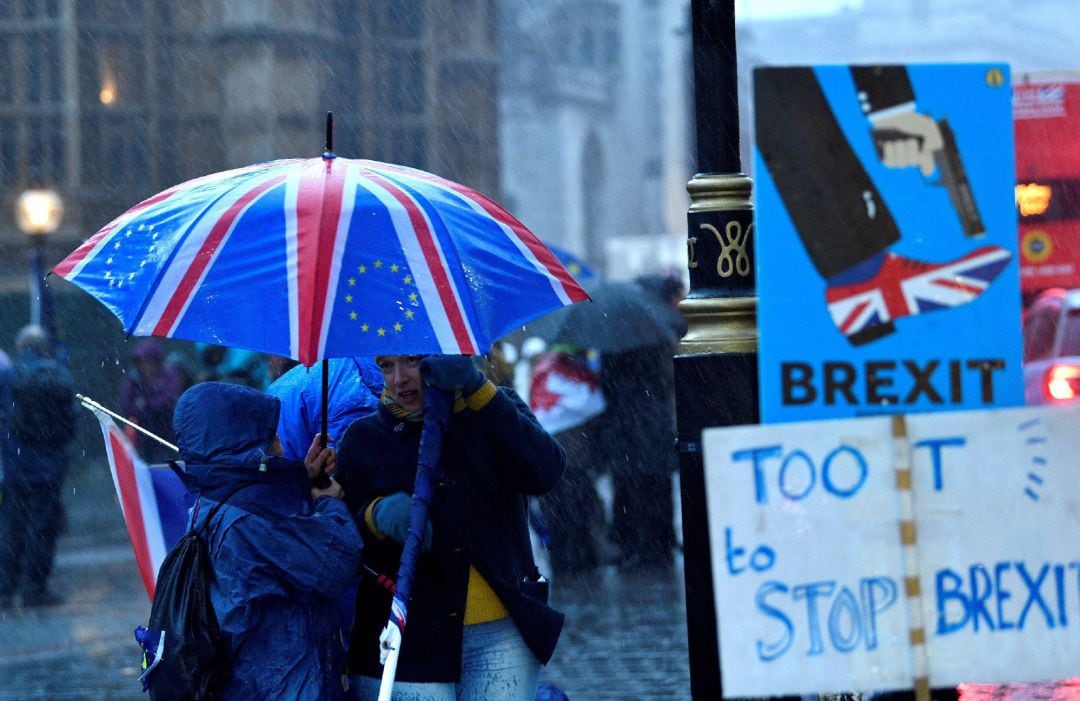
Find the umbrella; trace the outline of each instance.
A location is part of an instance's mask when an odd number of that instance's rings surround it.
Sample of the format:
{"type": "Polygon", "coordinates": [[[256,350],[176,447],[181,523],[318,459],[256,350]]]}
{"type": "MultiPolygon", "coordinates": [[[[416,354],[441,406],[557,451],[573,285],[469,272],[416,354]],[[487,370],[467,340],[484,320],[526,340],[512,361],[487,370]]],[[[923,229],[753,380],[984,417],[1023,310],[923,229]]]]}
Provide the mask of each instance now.
{"type": "Polygon", "coordinates": [[[548,243],[548,247],[578,282],[585,283],[599,279],[599,274],[588,263],[569,251],[548,243]]]}
{"type": "Polygon", "coordinates": [[[309,365],[323,358],[413,353],[484,354],[495,340],[538,315],[586,298],[585,292],[538,238],[497,205],[475,191],[425,172],[388,164],[329,156],[320,158],[280,160],[219,173],[184,183],[138,204],[99,231],[52,270],[94,296],[119,318],[128,335],[179,338],[281,355],[309,365]]]}
{"type": "MultiPolygon", "coordinates": [[[[368,160],[341,158],[332,153],[332,118],[327,116],[327,151],[319,158],[277,160],[204,176],[156,194],[113,220],[58,264],[52,271],[94,296],[119,318],[127,334],[173,337],[259,351],[296,359],[309,366],[319,359],[387,354],[482,354],[511,329],[556,308],[586,299],[587,295],[547,247],[504,209],[473,189],[421,170],[368,160]]],[[[432,490],[429,465],[438,460],[422,452],[411,513],[410,540],[405,547],[391,621],[402,632],[413,568],[406,558],[417,551],[432,490]]],[[[431,409],[424,431],[437,432],[446,417],[431,409]]],[[[323,363],[324,437],[329,370],[323,363]]],[[[393,685],[392,664],[384,675],[384,690],[393,685]]],[[[435,390],[424,393],[442,406],[435,390]]],[[[425,442],[438,447],[435,436],[425,442]]]]}
{"type": "Polygon", "coordinates": [[[598,281],[588,286],[590,301],[562,308],[524,326],[523,335],[539,337],[550,345],[559,343],[609,354],[625,352],[651,346],[674,344],[685,332],[685,320],[656,295],[635,283],[627,282],[598,281]]]}

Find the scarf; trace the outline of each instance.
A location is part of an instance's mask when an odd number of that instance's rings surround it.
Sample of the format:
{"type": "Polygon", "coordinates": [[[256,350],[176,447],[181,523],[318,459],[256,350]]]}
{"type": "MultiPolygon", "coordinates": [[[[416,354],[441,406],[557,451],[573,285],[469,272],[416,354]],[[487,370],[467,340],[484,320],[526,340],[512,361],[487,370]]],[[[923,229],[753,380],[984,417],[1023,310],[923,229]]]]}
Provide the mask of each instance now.
{"type": "MultiPolygon", "coordinates": [[[[422,408],[414,411],[409,411],[393,400],[387,390],[384,386],[380,401],[391,413],[394,417],[404,421],[417,422],[423,422],[424,412],[422,408]]],[[[458,413],[464,410],[468,406],[460,392],[455,392],[452,408],[453,413],[458,413]]]]}

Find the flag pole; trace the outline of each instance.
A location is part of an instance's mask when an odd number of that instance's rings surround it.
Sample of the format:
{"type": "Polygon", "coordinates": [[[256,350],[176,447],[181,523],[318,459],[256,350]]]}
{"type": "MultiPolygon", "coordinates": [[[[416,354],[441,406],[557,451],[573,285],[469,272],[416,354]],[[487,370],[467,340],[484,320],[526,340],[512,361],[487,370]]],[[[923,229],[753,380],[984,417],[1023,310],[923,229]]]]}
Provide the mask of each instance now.
{"type": "Polygon", "coordinates": [[[110,410],[94,400],[81,394],[74,395],[84,407],[93,410],[100,411],[120,421],[175,452],[179,453],[178,447],[126,418],[110,410]]]}

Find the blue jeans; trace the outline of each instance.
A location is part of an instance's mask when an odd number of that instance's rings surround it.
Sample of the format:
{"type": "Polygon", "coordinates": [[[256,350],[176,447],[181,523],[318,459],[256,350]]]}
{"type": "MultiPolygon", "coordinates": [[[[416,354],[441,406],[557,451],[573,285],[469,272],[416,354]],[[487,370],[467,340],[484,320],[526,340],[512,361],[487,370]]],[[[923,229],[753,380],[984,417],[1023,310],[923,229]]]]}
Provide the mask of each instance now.
{"type": "MultiPolygon", "coordinates": [[[[495,699],[510,701],[534,701],[542,666],[525,644],[512,619],[508,618],[464,627],[461,677],[458,683],[418,683],[394,682],[392,701],[488,701],[495,699]]],[[[377,700],[381,679],[362,676],[350,676],[349,698],[359,701],[373,701],[377,700]]]]}

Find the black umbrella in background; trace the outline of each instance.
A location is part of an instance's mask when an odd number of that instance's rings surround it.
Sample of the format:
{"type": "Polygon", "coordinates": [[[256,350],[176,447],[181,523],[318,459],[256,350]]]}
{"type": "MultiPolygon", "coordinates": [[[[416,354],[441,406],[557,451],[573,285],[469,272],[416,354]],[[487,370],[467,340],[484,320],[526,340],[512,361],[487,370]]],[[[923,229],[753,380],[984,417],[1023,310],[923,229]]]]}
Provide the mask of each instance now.
{"type": "Polygon", "coordinates": [[[647,347],[676,343],[686,330],[686,323],[680,314],[669,306],[656,294],[633,282],[596,281],[585,285],[591,299],[552,312],[524,326],[522,330],[513,334],[514,338],[539,337],[549,345],[563,344],[607,354],[616,354],[647,347]]]}

